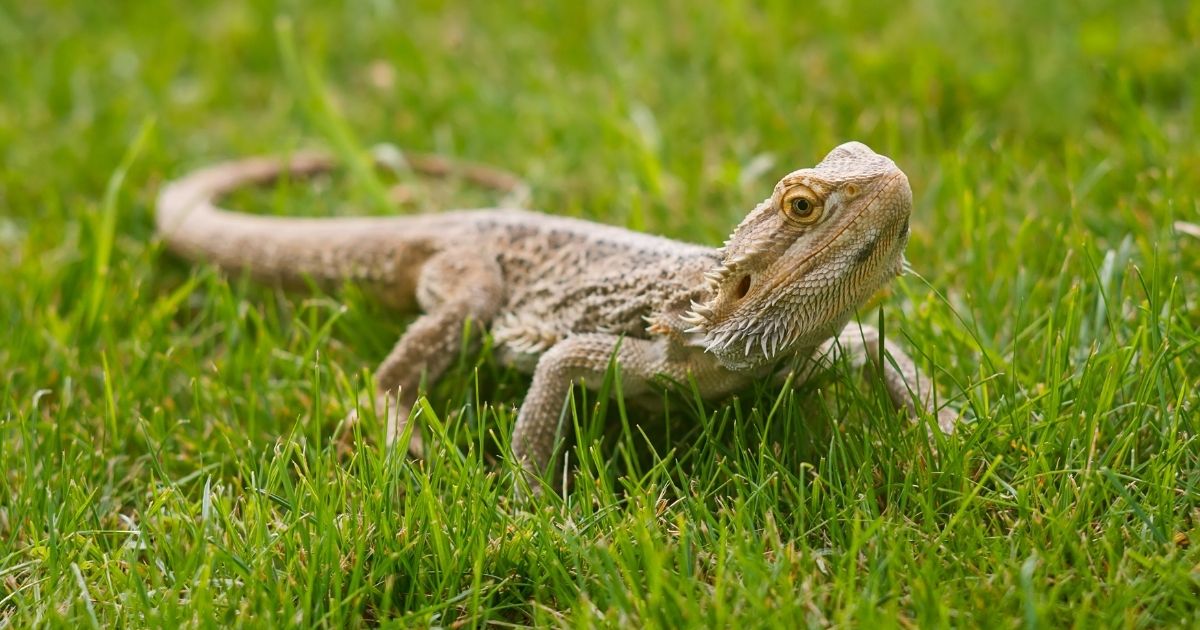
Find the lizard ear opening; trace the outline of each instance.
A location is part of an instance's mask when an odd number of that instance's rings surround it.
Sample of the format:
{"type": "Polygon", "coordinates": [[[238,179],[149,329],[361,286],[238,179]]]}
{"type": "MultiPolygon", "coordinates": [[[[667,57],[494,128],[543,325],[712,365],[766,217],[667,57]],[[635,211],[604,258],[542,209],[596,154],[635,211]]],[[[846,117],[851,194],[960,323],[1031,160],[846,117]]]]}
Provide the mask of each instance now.
{"type": "Polygon", "coordinates": [[[748,273],[740,280],[735,290],[735,297],[739,300],[743,299],[748,293],[751,287],[752,281],[751,277],[748,273]]]}

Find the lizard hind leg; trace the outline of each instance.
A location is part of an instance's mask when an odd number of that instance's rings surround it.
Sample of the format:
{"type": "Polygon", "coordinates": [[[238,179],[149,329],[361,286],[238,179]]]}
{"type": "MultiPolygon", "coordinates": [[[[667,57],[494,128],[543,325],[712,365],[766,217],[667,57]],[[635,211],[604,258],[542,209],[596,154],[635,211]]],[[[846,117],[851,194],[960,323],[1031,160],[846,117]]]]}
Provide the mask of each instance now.
{"type": "MultiPolygon", "coordinates": [[[[418,301],[425,313],[411,324],[375,372],[376,395],[375,408],[379,418],[387,418],[386,444],[392,445],[403,433],[423,377],[429,383],[436,381],[454,361],[463,345],[468,320],[474,326],[487,327],[495,316],[503,300],[504,288],[500,269],[494,258],[480,255],[478,251],[446,250],[432,257],[422,268],[417,286],[418,301]]],[[[409,452],[418,457],[423,456],[423,441],[414,427],[409,444],[409,452]]],[[[480,339],[473,335],[469,341],[473,347],[480,339]]]]}

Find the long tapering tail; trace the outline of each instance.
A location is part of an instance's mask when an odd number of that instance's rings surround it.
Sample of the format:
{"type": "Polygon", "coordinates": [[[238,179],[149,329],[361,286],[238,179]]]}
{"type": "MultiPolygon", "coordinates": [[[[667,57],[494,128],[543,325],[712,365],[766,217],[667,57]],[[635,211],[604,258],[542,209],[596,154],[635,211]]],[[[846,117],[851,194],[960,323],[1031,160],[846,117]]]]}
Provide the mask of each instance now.
{"type": "MultiPolygon", "coordinates": [[[[263,279],[296,285],[309,280],[330,286],[347,281],[362,282],[389,301],[406,302],[421,262],[435,251],[451,217],[440,215],[377,217],[307,218],[249,215],[218,208],[216,199],[238,188],[269,183],[286,174],[304,177],[335,169],[337,161],[327,152],[303,151],[286,158],[256,157],[215,164],[192,172],[163,186],[157,201],[156,222],[158,232],[171,250],[189,259],[208,261],[230,271],[245,271],[263,279]]],[[[439,156],[402,153],[386,147],[375,152],[376,163],[392,166],[403,165],[424,176],[441,177],[456,174],[472,184],[507,194],[506,206],[522,202],[528,190],[520,179],[508,173],[480,165],[458,163],[439,156]]]]}

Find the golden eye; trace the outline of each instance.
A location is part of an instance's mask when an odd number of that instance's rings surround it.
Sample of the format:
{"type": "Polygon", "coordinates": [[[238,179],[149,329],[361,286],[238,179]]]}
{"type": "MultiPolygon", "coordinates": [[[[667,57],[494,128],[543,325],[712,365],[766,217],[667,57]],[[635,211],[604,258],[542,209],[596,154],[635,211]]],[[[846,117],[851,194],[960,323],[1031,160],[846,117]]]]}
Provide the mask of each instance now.
{"type": "Polygon", "coordinates": [[[784,197],[782,208],[783,212],[790,220],[805,224],[811,224],[818,220],[821,214],[821,206],[809,190],[805,189],[792,191],[784,197]]]}

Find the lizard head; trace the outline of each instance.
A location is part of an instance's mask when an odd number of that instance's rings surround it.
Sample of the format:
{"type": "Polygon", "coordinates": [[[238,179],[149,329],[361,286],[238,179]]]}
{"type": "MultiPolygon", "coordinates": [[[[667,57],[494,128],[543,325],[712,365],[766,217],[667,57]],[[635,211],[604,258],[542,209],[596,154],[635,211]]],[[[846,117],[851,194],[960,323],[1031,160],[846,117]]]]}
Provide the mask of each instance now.
{"type": "Polygon", "coordinates": [[[777,183],[770,197],[763,201],[739,224],[719,252],[720,261],[706,273],[708,289],[705,301],[695,303],[684,319],[695,326],[689,332],[728,369],[752,369],[813,346],[838,333],[860,305],[905,267],[903,254],[908,238],[912,196],[907,177],[890,159],[855,141],[837,146],[817,166],[790,173],[777,183]]]}

